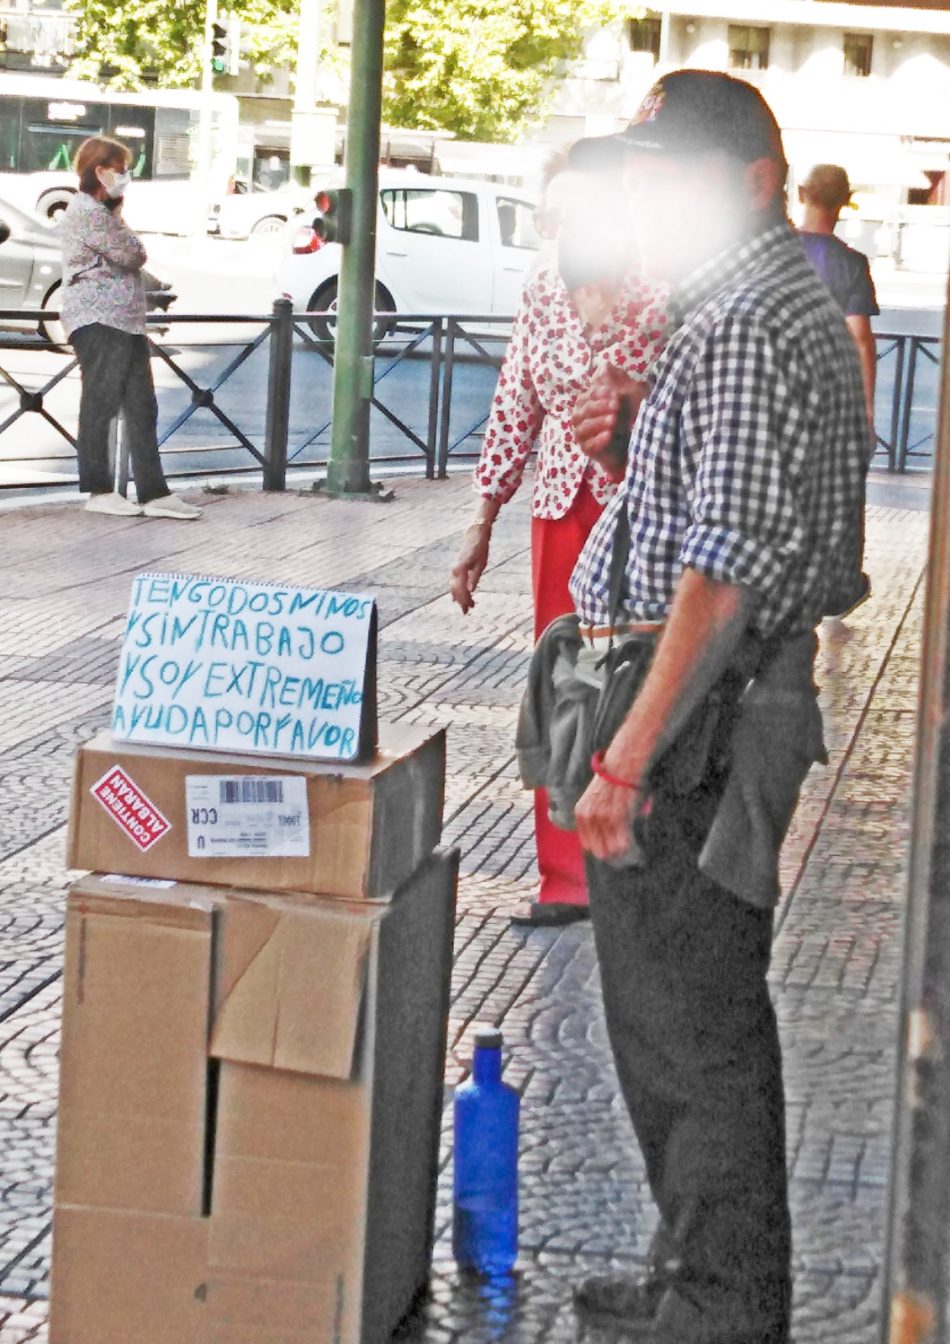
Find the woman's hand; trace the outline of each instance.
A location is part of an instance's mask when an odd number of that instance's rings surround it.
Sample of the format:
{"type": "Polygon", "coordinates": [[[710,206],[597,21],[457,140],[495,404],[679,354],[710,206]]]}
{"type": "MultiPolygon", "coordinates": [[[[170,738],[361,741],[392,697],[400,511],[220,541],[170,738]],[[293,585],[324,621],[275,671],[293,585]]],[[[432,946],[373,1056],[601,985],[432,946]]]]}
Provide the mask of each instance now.
{"type": "Polygon", "coordinates": [[[474,605],[474,592],[488,562],[492,524],[491,520],[485,519],[474,522],[466,529],[458,556],[452,568],[449,589],[450,595],[465,615],[474,605]]]}
{"type": "Polygon", "coordinates": [[[596,375],[587,389],[581,392],[576,401],[572,419],[574,432],[579,446],[585,454],[616,479],[625,469],[628,434],[624,434],[622,444],[612,442],[623,402],[629,407],[628,425],[632,426],[649,389],[646,383],[630,378],[611,365],[596,375]]]}

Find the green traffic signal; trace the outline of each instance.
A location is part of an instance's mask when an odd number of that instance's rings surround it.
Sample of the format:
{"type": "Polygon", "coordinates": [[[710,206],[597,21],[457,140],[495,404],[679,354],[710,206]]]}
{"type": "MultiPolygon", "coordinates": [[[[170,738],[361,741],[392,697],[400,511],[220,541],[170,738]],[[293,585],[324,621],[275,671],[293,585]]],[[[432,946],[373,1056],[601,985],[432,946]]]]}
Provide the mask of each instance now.
{"type": "Polygon", "coordinates": [[[211,57],[211,68],[214,74],[224,74],[228,70],[230,62],[229,41],[229,33],[227,24],[219,21],[212,24],[211,57]]]}

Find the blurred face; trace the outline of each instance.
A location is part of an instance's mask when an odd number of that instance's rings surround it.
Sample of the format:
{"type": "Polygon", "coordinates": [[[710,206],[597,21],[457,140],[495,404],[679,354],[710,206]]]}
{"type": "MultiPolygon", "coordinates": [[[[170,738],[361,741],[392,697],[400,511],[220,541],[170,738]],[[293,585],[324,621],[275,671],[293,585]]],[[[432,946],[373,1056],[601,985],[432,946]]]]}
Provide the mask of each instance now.
{"type": "Polygon", "coordinates": [[[578,284],[592,283],[619,273],[629,264],[632,252],[632,230],[627,208],[626,194],[616,174],[566,171],[557,175],[548,186],[536,223],[541,236],[556,241],[559,257],[566,262],[567,270],[561,268],[569,289],[578,284]]]}
{"type": "Polygon", "coordinates": [[[780,188],[781,171],[778,164],[767,158],[743,165],[723,154],[701,156],[630,152],[623,171],[643,272],[649,277],[675,284],[701,265],[754,232],[780,188]]]}

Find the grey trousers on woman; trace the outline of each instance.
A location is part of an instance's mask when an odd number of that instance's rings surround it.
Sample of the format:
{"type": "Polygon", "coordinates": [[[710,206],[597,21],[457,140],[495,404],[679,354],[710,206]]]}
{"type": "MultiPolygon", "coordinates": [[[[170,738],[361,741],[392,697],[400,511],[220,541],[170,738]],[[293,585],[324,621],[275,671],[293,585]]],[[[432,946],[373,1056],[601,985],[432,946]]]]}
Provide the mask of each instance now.
{"type": "Polygon", "coordinates": [[[111,492],[114,488],[113,474],[109,458],[109,426],[119,411],[123,416],[138,503],[144,504],[169,493],[161,463],[156,434],[157,408],[146,337],[125,332],[97,322],[75,330],[70,338],[80,365],[82,384],[77,445],[80,489],[95,494],[111,492]]]}

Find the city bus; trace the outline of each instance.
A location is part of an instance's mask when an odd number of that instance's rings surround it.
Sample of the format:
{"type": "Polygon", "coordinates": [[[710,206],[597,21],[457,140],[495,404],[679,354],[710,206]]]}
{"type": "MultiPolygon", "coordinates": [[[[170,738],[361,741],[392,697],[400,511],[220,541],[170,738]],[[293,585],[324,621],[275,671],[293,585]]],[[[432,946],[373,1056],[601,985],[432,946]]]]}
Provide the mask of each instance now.
{"type": "MultiPolygon", "coordinates": [[[[77,186],[70,164],[79,145],[90,135],[108,135],[121,141],[131,149],[133,185],[126,198],[124,215],[133,229],[175,233],[187,232],[199,212],[195,197],[201,94],[195,90],[154,90],[123,94],[101,89],[97,85],[53,77],[7,73],[0,83],[0,197],[52,221],[64,210],[77,186]]],[[[214,196],[222,195],[236,170],[238,147],[238,101],[230,94],[212,93],[211,172],[203,190],[214,196]]]]}

